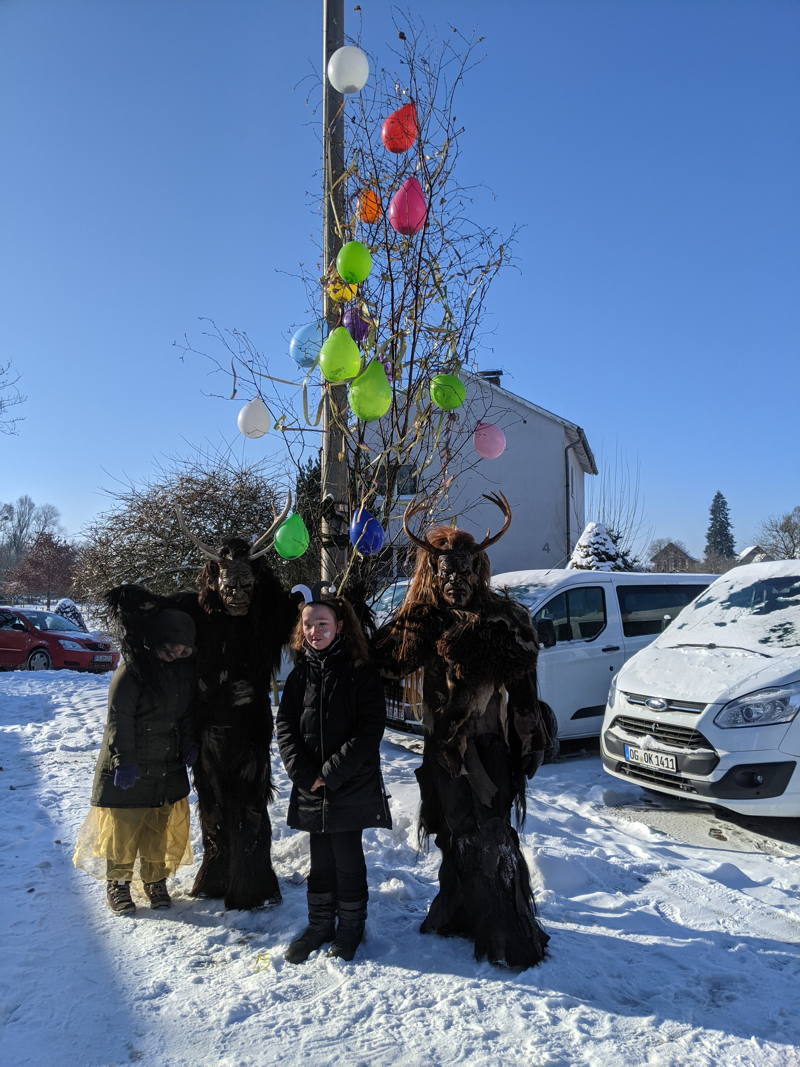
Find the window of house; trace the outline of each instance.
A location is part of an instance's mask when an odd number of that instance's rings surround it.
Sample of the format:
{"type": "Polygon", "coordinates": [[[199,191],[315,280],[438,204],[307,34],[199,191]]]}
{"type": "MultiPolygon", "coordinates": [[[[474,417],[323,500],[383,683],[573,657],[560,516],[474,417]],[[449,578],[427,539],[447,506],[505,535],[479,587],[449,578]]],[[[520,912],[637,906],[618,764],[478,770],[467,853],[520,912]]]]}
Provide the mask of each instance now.
{"type": "Polygon", "coordinates": [[[555,597],[542,607],[533,617],[534,624],[543,619],[552,621],[558,642],[594,639],[607,625],[604,590],[600,587],[581,587],[564,592],[555,597]]]}
{"type": "Polygon", "coordinates": [[[665,614],[674,619],[681,610],[706,588],[706,583],[701,584],[621,585],[616,588],[622,619],[624,636],[628,637],[657,634],[661,632],[665,614]]]}

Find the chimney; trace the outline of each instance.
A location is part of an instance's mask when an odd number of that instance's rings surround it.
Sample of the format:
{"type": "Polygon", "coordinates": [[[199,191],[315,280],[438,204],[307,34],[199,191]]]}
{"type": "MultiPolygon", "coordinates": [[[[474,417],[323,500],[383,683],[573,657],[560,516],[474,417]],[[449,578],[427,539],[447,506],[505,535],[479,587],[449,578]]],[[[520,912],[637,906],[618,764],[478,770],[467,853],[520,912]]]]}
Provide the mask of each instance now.
{"type": "Polygon", "coordinates": [[[503,371],[498,369],[496,370],[482,370],[477,372],[477,375],[492,385],[501,386],[501,379],[503,371]]]}

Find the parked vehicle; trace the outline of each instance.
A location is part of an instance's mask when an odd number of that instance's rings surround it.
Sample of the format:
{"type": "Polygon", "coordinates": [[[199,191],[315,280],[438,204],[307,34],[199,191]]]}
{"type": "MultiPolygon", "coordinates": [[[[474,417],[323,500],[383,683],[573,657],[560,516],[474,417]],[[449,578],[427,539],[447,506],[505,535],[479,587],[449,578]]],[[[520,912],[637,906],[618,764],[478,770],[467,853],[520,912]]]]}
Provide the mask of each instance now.
{"type": "Polygon", "coordinates": [[[665,633],[624,665],[612,684],[603,725],[601,746],[604,768],[615,777],[632,780],[658,792],[708,801],[741,814],[797,817],[800,813],[800,642],[800,560],[743,565],[718,578],[701,597],[685,608],[665,633]]]}
{"type": "MultiPolygon", "coordinates": [[[[667,574],[550,569],[500,573],[492,578],[492,586],[524,604],[530,612],[542,645],[538,662],[539,697],[555,715],[560,739],[598,736],[601,726],[611,679],[626,660],[652,641],[681,609],[705,589],[715,576],[683,573],[667,574]]],[[[396,692],[387,693],[387,718],[395,725],[416,728],[419,721],[419,679],[412,677],[396,692]]],[[[379,624],[401,604],[408,582],[401,580],[388,587],[372,604],[379,624]]]]}
{"type": "Polygon", "coordinates": [[[117,667],[120,654],[106,636],[86,632],[68,619],[48,611],[0,607],[0,668],[24,667],[30,670],[69,669],[99,672],[113,670],[117,667]]]}

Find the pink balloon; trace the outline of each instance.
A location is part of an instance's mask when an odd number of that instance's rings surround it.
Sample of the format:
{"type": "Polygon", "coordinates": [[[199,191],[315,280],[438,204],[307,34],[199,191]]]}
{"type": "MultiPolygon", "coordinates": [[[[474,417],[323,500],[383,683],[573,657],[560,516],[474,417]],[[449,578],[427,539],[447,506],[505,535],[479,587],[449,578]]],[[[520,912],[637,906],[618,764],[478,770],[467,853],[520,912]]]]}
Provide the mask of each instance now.
{"type": "Polygon", "coordinates": [[[497,459],[506,449],[506,440],[504,432],[497,425],[479,422],[473,435],[473,444],[480,457],[487,459],[497,459]]]}
{"type": "Polygon", "coordinates": [[[414,177],[409,177],[392,197],[388,211],[388,219],[391,226],[399,233],[406,235],[412,235],[418,232],[425,223],[427,215],[427,202],[419,181],[414,177]]]}

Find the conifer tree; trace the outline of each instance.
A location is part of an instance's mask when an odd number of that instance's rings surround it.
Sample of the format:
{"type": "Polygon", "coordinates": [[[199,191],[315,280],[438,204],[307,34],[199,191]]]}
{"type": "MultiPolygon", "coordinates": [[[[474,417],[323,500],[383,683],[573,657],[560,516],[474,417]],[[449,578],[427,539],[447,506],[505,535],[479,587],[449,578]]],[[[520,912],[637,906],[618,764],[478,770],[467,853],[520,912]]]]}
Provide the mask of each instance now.
{"type": "Polygon", "coordinates": [[[590,522],[585,528],[574,548],[572,555],[567,565],[567,569],[578,569],[608,571],[623,571],[628,569],[623,558],[606,528],[602,523],[590,522]]]}
{"type": "Polygon", "coordinates": [[[714,495],[710,508],[710,513],[705,550],[706,558],[711,559],[719,558],[730,559],[735,555],[734,542],[728,504],[722,492],[718,490],[714,495]]]}

